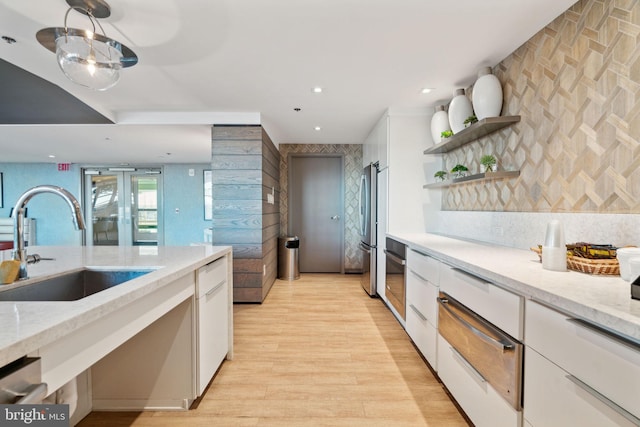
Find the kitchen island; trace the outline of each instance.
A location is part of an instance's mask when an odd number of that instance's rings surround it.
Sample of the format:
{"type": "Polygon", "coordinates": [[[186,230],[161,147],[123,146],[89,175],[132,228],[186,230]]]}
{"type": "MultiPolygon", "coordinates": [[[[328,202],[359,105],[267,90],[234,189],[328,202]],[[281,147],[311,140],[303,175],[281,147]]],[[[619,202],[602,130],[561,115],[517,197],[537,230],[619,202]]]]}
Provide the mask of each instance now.
{"type": "Polygon", "coordinates": [[[199,359],[203,343],[201,337],[216,331],[224,336],[223,351],[227,358],[232,357],[232,256],[230,247],[203,246],[167,247],[160,246],[110,247],[30,247],[28,253],[54,259],[29,266],[29,279],[0,288],[0,293],[82,269],[109,270],[148,270],[146,274],[75,301],[0,301],[0,367],[25,355],[42,357],[42,380],[52,392],[92,367],[94,407],[105,409],[186,409],[206,386],[198,376],[207,361],[199,359]],[[223,294],[224,301],[216,305],[215,321],[202,325],[199,319],[208,318],[206,300],[223,294]],[[120,383],[126,376],[136,387],[120,383]],[[123,360],[128,361],[114,372],[112,368],[123,360]],[[218,282],[210,285],[204,282],[205,278],[218,282]],[[224,331],[218,331],[219,325],[224,325],[224,331]]]}

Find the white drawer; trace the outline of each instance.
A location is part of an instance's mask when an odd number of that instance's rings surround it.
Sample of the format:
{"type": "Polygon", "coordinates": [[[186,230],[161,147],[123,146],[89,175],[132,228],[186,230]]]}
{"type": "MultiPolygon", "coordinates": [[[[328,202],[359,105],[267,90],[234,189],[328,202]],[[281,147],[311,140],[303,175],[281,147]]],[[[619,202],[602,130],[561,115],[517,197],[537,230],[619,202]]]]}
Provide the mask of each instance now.
{"type": "MultiPolygon", "coordinates": [[[[635,424],[578,385],[569,378],[568,373],[528,347],[525,351],[525,367],[524,416],[533,427],[558,426],[600,427],[613,426],[634,426],[635,424]]],[[[636,402],[639,397],[635,395],[636,402]]]]}
{"type": "Polygon", "coordinates": [[[196,297],[200,298],[222,283],[226,282],[227,278],[227,257],[224,256],[198,269],[196,284],[196,297]]]}
{"type": "Polygon", "coordinates": [[[496,286],[482,279],[458,269],[442,264],[440,271],[440,290],[446,293],[516,339],[522,340],[523,330],[523,298],[517,295],[496,286]]]}
{"type": "Polygon", "coordinates": [[[429,256],[411,249],[406,253],[407,261],[407,268],[412,270],[419,276],[437,286],[439,283],[439,270],[440,262],[437,260],[429,256]]]}
{"type": "Polygon", "coordinates": [[[475,426],[480,427],[522,427],[522,412],[516,410],[508,403],[486,382],[481,380],[479,376],[468,367],[453,350],[451,345],[440,335],[438,335],[437,351],[438,375],[475,426]]]}
{"type": "Polygon", "coordinates": [[[436,350],[437,342],[437,331],[435,327],[410,304],[406,311],[406,331],[416,346],[435,371],[437,371],[437,354],[436,350]]]}
{"type": "Polygon", "coordinates": [[[640,418],[640,347],[635,347],[629,343],[623,343],[611,334],[595,330],[576,321],[569,316],[531,301],[526,301],[525,342],[527,346],[532,348],[584,383],[596,390],[605,397],[640,418]]]}
{"type": "Polygon", "coordinates": [[[417,275],[412,271],[408,269],[406,280],[406,300],[407,308],[411,305],[419,312],[421,316],[426,318],[432,325],[437,326],[437,303],[438,289],[436,286],[417,275]]]}

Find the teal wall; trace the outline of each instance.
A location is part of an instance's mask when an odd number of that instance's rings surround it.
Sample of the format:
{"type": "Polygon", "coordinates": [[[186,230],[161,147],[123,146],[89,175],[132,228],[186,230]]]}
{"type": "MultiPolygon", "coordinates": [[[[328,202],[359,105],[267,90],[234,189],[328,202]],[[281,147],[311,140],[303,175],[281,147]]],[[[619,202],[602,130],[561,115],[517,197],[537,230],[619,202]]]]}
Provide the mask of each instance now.
{"type": "MultiPolygon", "coordinates": [[[[204,221],[203,170],[210,169],[210,164],[172,164],[163,166],[163,190],[165,245],[187,245],[197,242],[203,242],[203,230],[211,226],[211,221],[204,221]],[[194,169],[194,176],[189,176],[189,169],[194,169]]],[[[68,190],[81,201],[81,166],[72,164],[69,171],[59,172],[56,164],[40,163],[34,164],[0,163],[0,170],[3,180],[3,205],[0,209],[0,217],[8,217],[10,211],[21,194],[29,188],[39,185],[58,185],[68,190]]],[[[82,233],[74,229],[70,210],[63,199],[53,194],[41,194],[35,196],[28,204],[28,216],[37,220],[37,245],[80,245],[82,241],[82,233]]]]}

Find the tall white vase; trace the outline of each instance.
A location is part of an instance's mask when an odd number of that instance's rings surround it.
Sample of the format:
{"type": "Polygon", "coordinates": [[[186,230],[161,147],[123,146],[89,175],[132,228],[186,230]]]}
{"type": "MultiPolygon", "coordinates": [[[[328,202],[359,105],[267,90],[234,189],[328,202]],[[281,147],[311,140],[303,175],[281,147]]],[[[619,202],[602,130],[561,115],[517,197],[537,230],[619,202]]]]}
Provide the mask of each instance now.
{"type": "Polygon", "coordinates": [[[449,122],[448,115],[443,104],[435,107],[435,112],[431,120],[431,133],[433,140],[435,144],[439,143],[442,139],[441,134],[444,131],[451,130],[449,122]]]}
{"type": "Polygon", "coordinates": [[[493,75],[491,67],[484,67],[478,71],[478,78],[473,87],[472,97],[473,107],[479,121],[487,117],[496,117],[500,115],[502,109],[503,99],[503,95],[501,83],[497,77],[493,75]]]}
{"type": "Polygon", "coordinates": [[[454,92],[454,96],[450,103],[448,115],[449,123],[454,134],[457,133],[465,128],[464,122],[468,117],[473,115],[473,108],[471,103],[465,95],[464,89],[458,89],[454,92]]]}

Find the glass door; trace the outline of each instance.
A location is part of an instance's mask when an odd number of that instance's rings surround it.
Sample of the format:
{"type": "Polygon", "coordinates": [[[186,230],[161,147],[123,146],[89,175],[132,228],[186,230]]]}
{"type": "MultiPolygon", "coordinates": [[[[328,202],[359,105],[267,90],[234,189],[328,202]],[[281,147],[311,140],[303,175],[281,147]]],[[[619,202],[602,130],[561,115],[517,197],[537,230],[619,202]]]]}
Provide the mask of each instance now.
{"type": "Polygon", "coordinates": [[[155,169],[116,168],[107,169],[98,168],[84,170],[85,178],[85,207],[87,228],[86,239],[87,245],[151,245],[156,246],[162,243],[162,212],[161,208],[162,180],[161,169],[155,169]]]}

